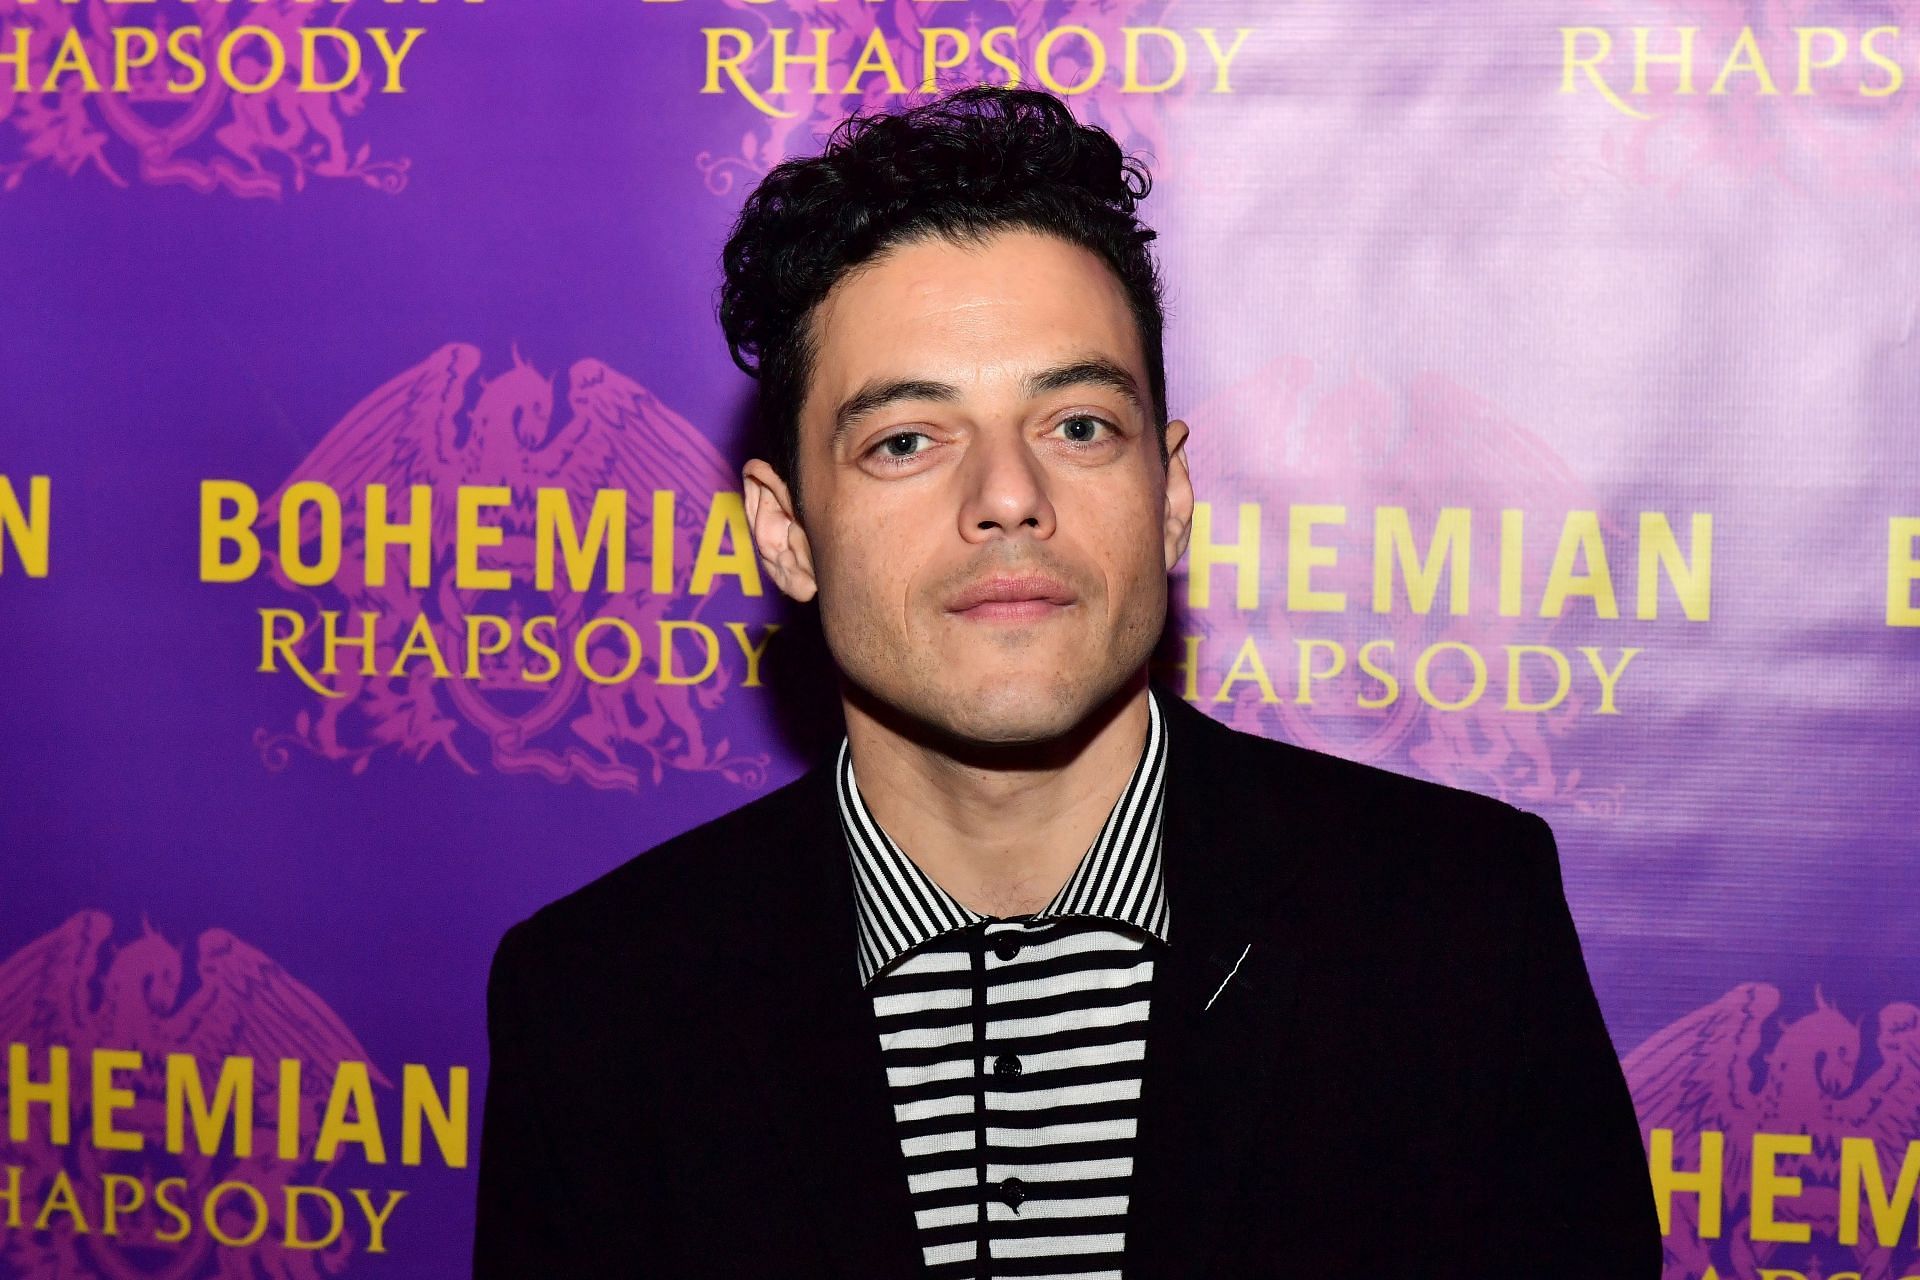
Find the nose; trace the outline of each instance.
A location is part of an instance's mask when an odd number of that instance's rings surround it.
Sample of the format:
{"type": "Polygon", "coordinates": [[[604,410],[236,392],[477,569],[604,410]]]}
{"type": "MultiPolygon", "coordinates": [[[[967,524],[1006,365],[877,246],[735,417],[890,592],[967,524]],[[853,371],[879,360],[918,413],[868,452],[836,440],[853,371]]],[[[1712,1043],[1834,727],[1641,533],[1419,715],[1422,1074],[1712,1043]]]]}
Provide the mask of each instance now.
{"type": "Polygon", "coordinates": [[[982,542],[1030,527],[1036,537],[1051,538],[1057,517],[1048,495],[1044,468],[1018,429],[984,430],[977,434],[962,465],[963,496],[960,513],[961,534],[971,542],[982,542]]]}

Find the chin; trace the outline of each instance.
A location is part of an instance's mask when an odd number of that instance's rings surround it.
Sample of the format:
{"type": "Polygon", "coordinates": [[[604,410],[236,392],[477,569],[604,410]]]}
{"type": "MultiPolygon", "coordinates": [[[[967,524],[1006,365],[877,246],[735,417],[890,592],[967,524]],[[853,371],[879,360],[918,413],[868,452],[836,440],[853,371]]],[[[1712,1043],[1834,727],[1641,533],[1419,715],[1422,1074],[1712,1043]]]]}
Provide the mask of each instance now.
{"type": "Polygon", "coordinates": [[[989,673],[981,682],[945,689],[938,718],[955,732],[978,741],[1021,741],[1044,740],[1068,731],[1083,713],[1070,680],[1041,677],[1026,680],[1016,671],[1000,670],[989,673]]]}

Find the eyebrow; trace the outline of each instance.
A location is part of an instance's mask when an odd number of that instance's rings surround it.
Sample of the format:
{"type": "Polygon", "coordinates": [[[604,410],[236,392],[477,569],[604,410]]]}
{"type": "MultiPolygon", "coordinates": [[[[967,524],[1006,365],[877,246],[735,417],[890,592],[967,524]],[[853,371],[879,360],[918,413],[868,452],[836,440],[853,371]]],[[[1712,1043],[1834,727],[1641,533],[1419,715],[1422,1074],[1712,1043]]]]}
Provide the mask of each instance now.
{"type": "MultiPolygon", "coordinates": [[[[951,402],[960,399],[960,389],[952,384],[929,379],[897,378],[870,381],[838,406],[828,444],[830,452],[837,450],[843,438],[868,416],[886,406],[904,400],[951,402]]],[[[1103,356],[1090,356],[1035,372],[1026,379],[1023,390],[1028,399],[1073,386],[1088,385],[1105,387],[1121,395],[1137,412],[1146,413],[1143,397],[1133,376],[1121,365],[1103,356]]]]}

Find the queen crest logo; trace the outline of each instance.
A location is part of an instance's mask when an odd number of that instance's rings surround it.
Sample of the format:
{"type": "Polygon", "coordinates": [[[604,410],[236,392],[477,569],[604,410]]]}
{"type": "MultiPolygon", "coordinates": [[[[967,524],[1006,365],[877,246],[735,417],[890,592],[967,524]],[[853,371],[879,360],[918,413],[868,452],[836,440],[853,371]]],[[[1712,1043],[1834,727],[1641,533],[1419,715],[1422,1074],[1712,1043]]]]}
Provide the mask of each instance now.
{"type": "Polygon", "coordinates": [[[8,1276],[196,1280],[243,1275],[308,1280],[340,1272],[354,1254],[387,1252],[404,1191],[352,1186],[394,1159],[410,1166],[432,1157],[451,1168],[467,1164],[468,1071],[455,1066],[443,1087],[422,1065],[407,1064],[398,1091],[326,1002],[259,951],[224,929],[205,930],[186,954],[149,926],[122,940],[105,914],[84,910],[0,963],[0,1042],[7,1050],[0,1085],[10,1139],[0,1150],[0,1251],[8,1276]]]}
{"type": "Polygon", "coordinates": [[[301,0],[267,0],[243,6],[156,0],[134,7],[97,0],[0,0],[0,190],[16,189],[30,170],[43,165],[71,175],[90,168],[116,185],[183,185],[202,193],[224,190],[238,196],[277,198],[314,180],[353,180],[395,194],[407,184],[407,159],[373,159],[371,143],[349,141],[348,121],[364,111],[372,94],[404,92],[404,70],[425,29],[346,26],[350,0],[319,5],[301,0]]]}
{"type": "Polygon", "coordinates": [[[1584,813],[1615,813],[1623,787],[1591,779],[1565,757],[1569,735],[1647,706],[1647,636],[1710,618],[1711,514],[1608,511],[1544,441],[1485,399],[1438,373],[1419,374],[1401,391],[1360,375],[1325,382],[1305,357],[1280,357],[1193,412],[1196,419],[1238,428],[1201,434],[1188,448],[1201,500],[1174,590],[1179,625],[1156,664],[1183,694],[1235,726],[1531,805],[1562,804],[1584,813]]]}
{"type": "Polygon", "coordinates": [[[747,787],[764,782],[767,756],[734,754],[728,738],[709,736],[706,721],[736,685],[754,688],[773,624],[712,618],[720,589],[763,595],[740,493],[729,488],[729,469],[710,441],[643,387],[596,359],[577,360],[558,378],[538,371],[514,350],[509,368],[485,378],[477,347],[446,345],[355,404],[268,498],[233,480],[203,483],[203,580],[233,582],[261,574],[301,598],[299,607],[261,609],[261,673],[294,677],[316,700],[292,716],[291,729],[258,731],[255,742],[270,767],[283,767],[296,749],[363,771],[376,753],[443,757],[470,773],[480,766],[615,789],[660,783],[668,770],[712,773],[747,787]]]}
{"type": "Polygon", "coordinates": [[[1920,1007],[1902,1001],[1886,1004],[1870,1022],[1849,1018],[1816,989],[1812,1010],[1790,1020],[1779,1019],[1780,992],[1770,985],[1749,982],[1663,1028],[1627,1056],[1623,1065],[1647,1142],[1654,1193],[1666,1241],[1664,1280],[1723,1280],[1762,1276],[1777,1280],[1893,1280],[1910,1274],[1920,1256],[1913,1243],[1920,1217],[1914,1194],[1920,1174],[1920,1007]]]}

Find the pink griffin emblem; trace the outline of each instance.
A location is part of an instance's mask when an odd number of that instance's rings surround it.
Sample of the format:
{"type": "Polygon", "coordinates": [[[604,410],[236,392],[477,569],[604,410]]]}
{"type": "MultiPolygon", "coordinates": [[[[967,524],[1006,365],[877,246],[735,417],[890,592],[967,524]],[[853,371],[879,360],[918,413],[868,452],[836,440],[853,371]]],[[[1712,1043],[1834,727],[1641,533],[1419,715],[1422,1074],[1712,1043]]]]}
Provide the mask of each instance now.
{"type": "MultiPolygon", "coordinates": [[[[1747,983],[1661,1029],[1625,1058],[1623,1065],[1644,1134],[1656,1128],[1672,1130],[1675,1169],[1698,1170],[1699,1134],[1710,1131],[1724,1134],[1722,1228],[1716,1241],[1700,1239],[1698,1195],[1675,1194],[1663,1280],[1698,1280],[1713,1265],[1724,1275],[1758,1276],[1762,1268],[1786,1268],[1811,1278],[1829,1272],[1801,1255],[1809,1252],[1869,1280],[1893,1280],[1913,1258],[1912,1245],[1879,1246],[1871,1219],[1862,1210],[1858,1245],[1840,1245],[1839,1155],[1841,1138],[1864,1137],[1874,1142],[1890,1189],[1910,1142],[1920,1138],[1920,1007],[1900,1001],[1879,1011],[1872,1047],[1879,1064],[1866,1073],[1860,1022],[1849,1020],[1816,989],[1814,1011],[1782,1025],[1776,1019],[1781,994],[1770,984],[1747,983]],[[1753,1240],[1747,1229],[1752,1168],[1751,1141],[1755,1133],[1811,1135],[1811,1154],[1777,1156],[1774,1171],[1801,1180],[1803,1190],[1775,1210],[1776,1221],[1810,1224],[1812,1241],[1800,1246],[1753,1240]],[[1716,1242],[1729,1251],[1724,1258],[1713,1257],[1716,1242]]],[[[1911,1211],[1902,1237],[1912,1240],[1911,1211]]]]}
{"type": "MultiPolygon", "coordinates": [[[[1539,584],[1549,572],[1560,516],[1569,509],[1598,507],[1589,489],[1546,442],[1495,404],[1437,371],[1415,373],[1404,389],[1392,389],[1357,373],[1330,380],[1305,356],[1279,356],[1199,406],[1192,416],[1225,428],[1196,435],[1188,447],[1197,490],[1211,504],[1214,543],[1235,543],[1241,503],[1258,505],[1263,572],[1257,610],[1236,608],[1234,573],[1215,565],[1206,609],[1182,608],[1185,632],[1202,636],[1197,684],[1203,707],[1221,689],[1230,695],[1218,718],[1244,730],[1407,771],[1514,802],[1563,804],[1592,815],[1616,812],[1624,787],[1584,780],[1580,769],[1556,761],[1556,741],[1574,732],[1594,701],[1592,686],[1573,681],[1565,698],[1546,712],[1507,711],[1490,678],[1487,693],[1462,710],[1439,710],[1415,694],[1409,674],[1416,654],[1436,643],[1470,645],[1494,668],[1507,644],[1546,644],[1565,620],[1501,616],[1492,566],[1500,563],[1498,512],[1518,507],[1526,514],[1523,569],[1527,583],[1539,584]],[[1431,534],[1440,507],[1463,507],[1472,511],[1470,610],[1451,614],[1444,585],[1426,614],[1412,612],[1403,593],[1390,614],[1373,613],[1374,513],[1378,507],[1403,507],[1417,536],[1431,534]],[[1346,593],[1342,612],[1291,612],[1283,572],[1288,560],[1291,505],[1344,505],[1347,524],[1316,528],[1315,543],[1337,551],[1337,561],[1313,571],[1314,589],[1346,593]],[[1310,703],[1301,703],[1294,679],[1296,642],[1340,645],[1339,672],[1313,682],[1310,703]],[[1363,646],[1389,639],[1399,691],[1389,704],[1369,707],[1384,686],[1357,661],[1363,646]],[[1234,664],[1250,640],[1263,655],[1278,697],[1273,701],[1234,664]]],[[[1449,704],[1465,701],[1470,688],[1455,664],[1433,664],[1434,696],[1449,704]]],[[[1174,600],[1185,602],[1195,556],[1191,550],[1176,571],[1174,600]]],[[[1537,671],[1522,673],[1526,696],[1540,698],[1547,684],[1537,671]]],[[[1602,512],[1602,528],[1619,534],[1617,522],[1602,512]]]]}
{"type": "MultiPolygon", "coordinates": [[[[737,678],[725,661],[698,684],[664,684],[644,674],[612,684],[593,682],[571,661],[547,684],[522,678],[535,659],[520,639],[485,662],[477,678],[439,678],[424,661],[389,675],[415,618],[430,617],[437,631],[456,637],[470,616],[485,612],[515,622],[551,614],[565,646],[597,620],[615,621],[648,638],[668,619],[698,621],[715,598],[653,593],[648,562],[629,561],[626,589],[573,591],[562,572],[549,593],[534,590],[536,490],[562,488],[582,511],[599,490],[625,491],[629,557],[655,546],[652,494],[668,490],[675,500],[670,542],[681,573],[695,557],[714,496],[730,487],[730,468],[706,436],[639,384],[594,358],[575,361],[561,386],[513,353],[513,366],[473,385],[482,357],[475,346],[451,342],[366,397],[332,428],[261,510],[261,527],[277,526],[286,489],[297,481],[323,481],[340,495],[344,539],[350,547],[365,547],[365,486],[381,482],[403,499],[410,484],[432,488],[434,585],[416,590],[397,572],[379,587],[365,583],[362,554],[343,555],[340,577],[323,589],[323,606],[379,615],[375,675],[348,665],[328,681],[345,696],[322,699],[318,714],[299,712],[292,733],[258,730],[254,739],[269,767],[284,767],[291,746],[363,771],[371,755],[389,747],[421,760],[438,750],[468,773],[478,772],[462,739],[478,731],[493,768],[612,789],[639,789],[643,774],[658,785],[668,770],[716,773],[734,783],[756,787],[766,779],[767,755],[733,755],[728,738],[709,741],[702,722],[737,678]],[[485,562],[510,572],[517,586],[506,594],[455,586],[456,490],[461,486],[500,486],[511,490],[512,505],[492,519],[505,533],[485,562]]],[[[620,657],[594,657],[595,671],[619,670],[620,657]]],[[[293,586],[276,563],[273,576],[290,590],[313,595],[317,589],[293,586]]]]}
{"type": "MultiPolygon", "coordinates": [[[[89,166],[117,186],[133,185],[123,171],[131,160],[136,181],[151,185],[183,185],[203,194],[223,189],[242,197],[281,198],[289,185],[300,191],[310,178],[354,179],[390,195],[405,188],[410,160],[371,160],[371,145],[350,146],[344,121],[363,111],[375,83],[365,66],[340,90],[295,90],[302,62],[302,28],[342,30],[350,0],[335,0],[323,7],[306,0],[255,0],[244,7],[201,3],[177,9],[184,21],[169,24],[166,12],[89,0],[81,7],[67,0],[46,3],[0,0],[0,35],[28,34],[23,68],[0,62],[0,191],[16,189],[28,171],[44,163],[70,176],[89,166]],[[164,56],[128,70],[125,89],[112,89],[116,29],[150,30],[164,51],[173,28],[189,24],[200,27],[208,64],[204,82],[188,93],[170,91],[167,82],[185,85],[187,72],[164,56]],[[280,75],[258,93],[238,93],[215,72],[210,54],[234,28],[244,25],[269,31],[286,63],[280,75]],[[106,89],[89,92],[84,75],[59,56],[76,38],[88,68],[106,89]]],[[[260,37],[251,36],[233,52],[233,72],[245,84],[268,84],[271,73],[260,37]]],[[[338,68],[316,57],[316,85],[342,78],[338,68]]]]}
{"type": "MultiPolygon", "coordinates": [[[[282,1246],[281,1189],[290,1184],[320,1185],[331,1167],[313,1159],[313,1142],[338,1062],[369,1062],[365,1048],[323,1000],[258,950],[223,929],[208,929],[194,942],[191,972],[180,950],[143,922],[141,935],[116,944],[108,915],[84,910],[0,963],[0,1044],[27,1044],[35,1080],[47,1079],[47,1047],[64,1045],[70,1054],[71,1143],[60,1147],[49,1142],[45,1106],[33,1106],[33,1140],[6,1145],[4,1164],[21,1166],[22,1227],[0,1235],[0,1259],[9,1275],[33,1278],[99,1276],[114,1280],[193,1280],[215,1276],[310,1280],[341,1271],[356,1245],[350,1231],[322,1250],[291,1250],[282,1246]],[[101,1177],[118,1173],[150,1182],[184,1176],[194,1203],[217,1183],[237,1179],[259,1190],[274,1215],[274,1227],[242,1252],[217,1246],[207,1231],[198,1228],[176,1243],[158,1244],[153,1232],[166,1223],[150,1206],[124,1219],[116,1236],[103,1234],[98,1204],[101,1177]],[[235,1158],[229,1141],[213,1156],[201,1154],[191,1140],[177,1157],[164,1148],[164,1062],[172,1052],[192,1055],[210,1083],[226,1056],[253,1058],[256,1137],[252,1156],[235,1158]],[[140,1152],[101,1151],[92,1146],[88,1060],[93,1049],[138,1050],[144,1069],[119,1074],[137,1100],[115,1116],[116,1128],[144,1136],[140,1152]],[[279,1105],[277,1063],[284,1058],[300,1062],[300,1157],[278,1160],[271,1127],[279,1105]],[[77,1189],[91,1230],[75,1232],[68,1214],[54,1215],[47,1230],[28,1230],[62,1170],[77,1189]]],[[[0,1112],[6,1107],[7,1076],[0,1074],[0,1112]]],[[[235,1236],[247,1228],[235,1216],[225,1226],[235,1236]]],[[[392,1083],[374,1067],[371,1080],[388,1089],[392,1083]]]]}

